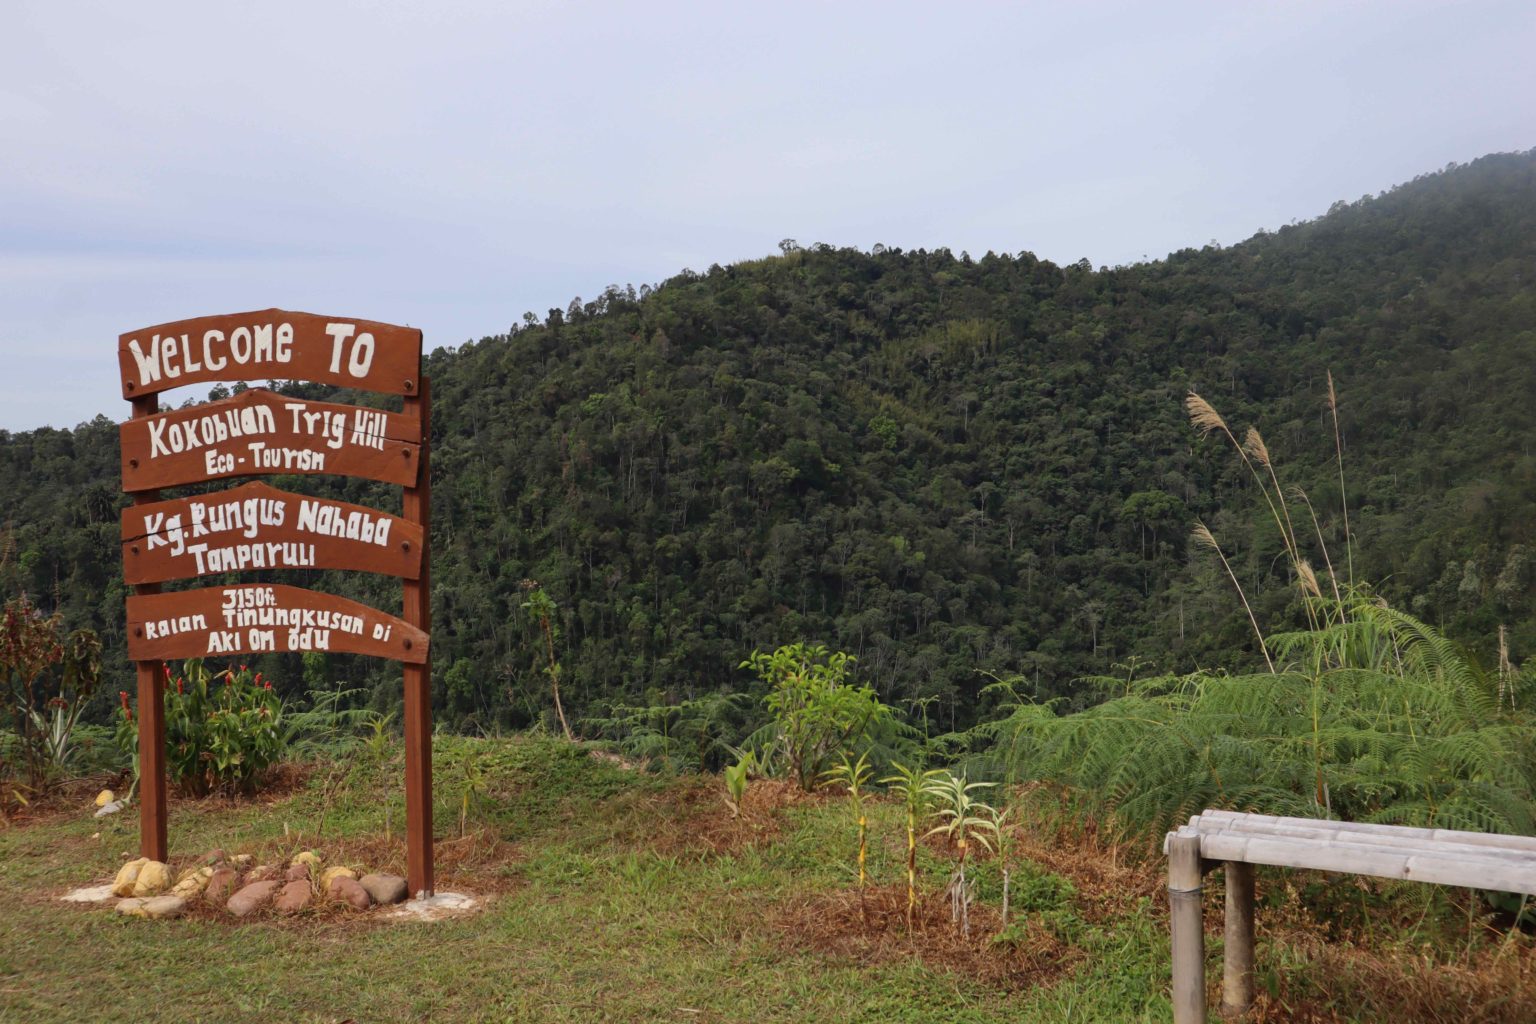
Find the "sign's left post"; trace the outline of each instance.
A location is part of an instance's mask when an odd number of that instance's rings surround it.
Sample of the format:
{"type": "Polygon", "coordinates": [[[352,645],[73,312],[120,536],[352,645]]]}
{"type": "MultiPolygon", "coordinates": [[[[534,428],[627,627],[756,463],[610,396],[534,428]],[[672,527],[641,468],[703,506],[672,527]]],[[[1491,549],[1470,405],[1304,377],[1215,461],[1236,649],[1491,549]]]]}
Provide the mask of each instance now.
{"type": "MultiPolygon", "coordinates": [[[[140,856],[163,862],[168,858],[168,823],[164,698],[166,680],[164,663],[159,660],[135,661],[137,684],[140,820],[140,856]]],[[[158,412],[158,395],[152,394],[132,398],[132,419],[140,419],[153,416],[158,412]]],[[[159,501],[159,490],[135,492],[133,501],[136,506],[159,501]]],[[[161,589],[160,583],[139,583],[133,587],[135,595],[159,594],[161,589]]]]}

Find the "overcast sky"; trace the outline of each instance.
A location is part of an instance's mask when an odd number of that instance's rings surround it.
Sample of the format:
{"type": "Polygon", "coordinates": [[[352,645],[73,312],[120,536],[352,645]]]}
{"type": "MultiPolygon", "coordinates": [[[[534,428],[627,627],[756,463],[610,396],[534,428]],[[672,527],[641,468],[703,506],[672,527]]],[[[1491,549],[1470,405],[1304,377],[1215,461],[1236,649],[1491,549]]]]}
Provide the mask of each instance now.
{"type": "Polygon", "coordinates": [[[273,306],[421,326],[430,346],[459,345],[613,284],[655,283],[680,270],[763,256],[787,236],[808,243],[1032,252],[1060,262],[1126,263],[1215,239],[1227,244],[1455,162],[1536,145],[1536,3],[942,3],[578,4],[495,2],[110,3],[6,0],[0,54],[0,430],[72,425],[100,413],[125,418],[114,366],[117,334],[170,320],[273,306]]]}

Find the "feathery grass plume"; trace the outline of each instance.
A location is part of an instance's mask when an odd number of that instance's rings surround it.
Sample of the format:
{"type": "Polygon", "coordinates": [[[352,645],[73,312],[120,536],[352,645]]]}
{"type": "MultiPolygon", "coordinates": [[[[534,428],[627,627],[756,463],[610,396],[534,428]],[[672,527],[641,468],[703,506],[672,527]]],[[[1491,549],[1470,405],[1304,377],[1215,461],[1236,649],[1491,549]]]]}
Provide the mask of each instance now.
{"type": "Polygon", "coordinates": [[[1246,432],[1243,447],[1254,461],[1265,468],[1269,473],[1285,522],[1284,530],[1293,558],[1300,553],[1286,502],[1267,448],[1257,428],[1250,426],[1246,432]]]}
{"type": "Polygon", "coordinates": [[[1216,553],[1239,595],[1259,643],[1262,652],[1271,673],[1277,672],[1275,666],[1270,657],[1264,637],[1242,588],[1215,538],[1204,524],[1197,520],[1193,532],[1193,538],[1198,542],[1208,547],[1216,553]]]}
{"type": "Polygon", "coordinates": [[[1321,527],[1314,508],[1305,490],[1298,485],[1293,485],[1290,489],[1291,497],[1305,505],[1309,512],[1325,563],[1337,608],[1342,617],[1344,605],[1340,592],[1336,575],[1328,548],[1321,531],[1321,527]]]}
{"type": "Polygon", "coordinates": [[[1322,596],[1316,575],[1309,562],[1303,558],[1295,567],[1304,593],[1313,597],[1319,598],[1322,596]]]}
{"type": "Polygon", "coordinates": [[[1214,408],[1197,393],[1191,390],[1185,399],[1184,407],[1193,425],[1206,435],[1218,430],[1226,434],[1236,446],[1236,441],[1224,420],[1214,408]]]}
{"type": "Polygon", "coordinates": [[[1342,443],[1338,417],[1337,397],[1331,371],[1326,371],[1328,393],[1327,405],[1332,417],[1336,446],[1336,456],[1341,492],[1341,507],[1343,515],[1345,533],[1348,581],[1353,586],[1352,539],[1349,523],[1342,457],[1342,443]]]}
{"type": "Polygon", "coordinates": [[[1250,470],[1266,501],[1291,561],[1295,562],[1299,557],[1293,532],[1287,528],[1289,517],[1287,512],[1284,521],[1276,504],[1276,499],[1284,506],[1284,497],[1276,481],[1276,494],[1271,498],[1268,486],[1257,468],[1254,452],[1250,452],[1249,446],[1254,445],[1255,451],[1263,460],[1273,479],[1275,474],[1269,466],[1269,454],[1255,428],[1250,428],[1244,442],[1239,442],[1222,418],[1211,405],[1192,390],[1186,397],[1185,408],[1193,425],[1206,434],[1219,429],[1227,437],[1246,467],[1250,470]]]}

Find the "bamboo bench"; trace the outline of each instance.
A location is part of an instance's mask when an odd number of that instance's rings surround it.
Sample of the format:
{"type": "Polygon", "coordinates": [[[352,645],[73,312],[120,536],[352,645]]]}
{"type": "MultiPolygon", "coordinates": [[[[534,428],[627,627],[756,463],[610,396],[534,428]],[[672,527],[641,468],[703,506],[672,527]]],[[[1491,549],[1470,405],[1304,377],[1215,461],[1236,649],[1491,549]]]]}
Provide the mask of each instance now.
{"type": "Polygon", "coordinates": [[[1530,837],[1206,810],[1166,837],[1164,851],[1168,856],[1174,1024],[1202,1024],[1206,1021],[1202,875],[1218,867],[1225,869],[1226,888],[1222,1011],[1225,1016],[1241,1016],[1253,1002],[1254,909],[1253,865],[1319,870],[1536,895],[1536,838],[1530,837]]]}

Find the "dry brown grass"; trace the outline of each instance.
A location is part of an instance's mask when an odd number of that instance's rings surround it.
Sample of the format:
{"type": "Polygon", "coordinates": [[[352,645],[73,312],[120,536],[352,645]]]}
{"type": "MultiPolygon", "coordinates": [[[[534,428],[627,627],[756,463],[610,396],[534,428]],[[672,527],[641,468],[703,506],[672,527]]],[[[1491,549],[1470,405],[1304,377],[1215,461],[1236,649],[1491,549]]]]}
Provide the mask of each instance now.
{"type": "MultiPolygon", "coordinates": [[[[1278,994],[1259,996],[1251,1020],[1262,1022],[1302,1022],[1318,1024],[1361,1020],[1442,1024],[1527,1024],[1536,1018],[1536,954],[1525,939],[1505,949],[1491,948],[1451,962],[1405,952],[1382,952],[1334,942],[1315,934],[1287,933],[1258,954],[1274,956],[1279,945],[1288,961],[1304,963],[1282,973],[1278,994]]],[[[1213,990],[1212,1006],[1219,997],[1213,990]]]]}
{"type": "Polygon", "coordinates": [[[1000,929],[997,911],[975,904],[971,909],[972,938],[963,938],[952,921],[948,901],[941,893],[928,893],[919,902],[915,928],[909,933],[906,922],[906,886],[890,885],[838,891],[794,900],[782,907],[775,921],[787,946],[795,950],[811,950],[867,966],[915,958],[931,968],[948,970],[1007,992],[1042,986],[1064,977],[1086,958],[1086,952],[1068,945],[1036,922],[1028,924],[1023,941],[994,945],[989,939],[1000,929]]]}
{"type": "Polygon", "coordinates": [[[754,779],[746,789],[739,815],[733,816],[720,779],[708,776],[691,777],[647,798],[645,810],[647,827],[634,844],[666,856],[695,859],[711,856],[728,856],[775,841],[781,830],[781,810],[798,804],[824,801],[824,794],[807,794],[787,780],[754,779]]]}

